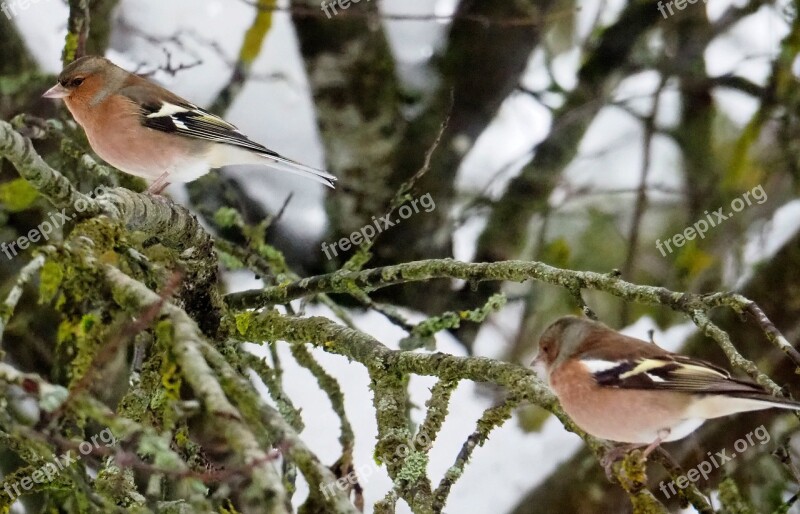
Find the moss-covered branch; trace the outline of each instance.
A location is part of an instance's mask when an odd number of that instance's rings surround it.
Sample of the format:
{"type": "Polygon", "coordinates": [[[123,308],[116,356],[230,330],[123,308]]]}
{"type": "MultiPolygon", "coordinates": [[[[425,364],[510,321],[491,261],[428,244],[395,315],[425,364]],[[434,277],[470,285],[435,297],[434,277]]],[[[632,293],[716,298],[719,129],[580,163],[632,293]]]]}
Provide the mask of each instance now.
{"type": "Polygon", "coordinates": [[[177,252],[180,257],[179,266],[185,277],[181,294],[185,302],[185,307],[194,318],[201,322],[201,327],[206,334],[212,334],[216,331],[222,308],[222,302],[217,291],[218,267],[211,236],[205,231],[194,215],[184,208],[162,197],[138,193],[122,188],[97,188],[98,195],[95,199],[78,191],[63,174],[52,168],[38,155],[29,139],[22,136],[8,123],[0,120],[0,156],[7,158],[17,169],[21,176],[54,205],[67,215],[77,220],[103,216],[123,225],[129,231],[142,233],[153,241],[157,241],[177,252]]]}
{"type": "MultiPolygon", "coordinates": [[[[173,349],[176,361],[180,366],[183,377],[202,401],[208,420],[227,441],[231,448],[245,459],[244,465],[252,465],[253,482],[244,495],[252,509],[263,503],[266,512],[277,513],[285,512],[283,497],[284,491],[271,463],[271,459],[264,451],[249,427],[244,423],[243,416],[228,398],[220,385],[219,380],[203,357],[200,331],[194,321],[182,310],[165,302],[161,311],[172,319],[173,349]]],[[[123,307],[137,314],[143,307],[162,301],[159,296],[142,284],[132,279],[112,266],[106,266],[106,275],[113,288],[114,299],[123,307]]]]}
{"type": "Polygon", "coordinates": [[[5,301],[0,305],[0,358],[3,354],[2,350],[3,334],[8,323],[22,295],[25,284],[34,276],[44,264],[44,256],[37,256],[22,268],[18,274],[16,282],[7,296],[5,301]]]}
{"type": "MultiPolygon", "coordinates": [[[[492,263],[469,263],[445,259],[419,261],[355,272],[343,270],[257,290],[252,290],[226,295],[226,303],[233,309],[257,308],[269,305],[286,303],[294,299],[325,293],[348,293],[354,290],[371,291],[398,284],[436,279],[459,279],[475,284],[485,281],[501,281],[520,282],[534,280],[576,291],[587,289],[602,291],[631,302],[665,306],[686,314],[694,319],[700,327],[705,329],[706,324],[697,318],[697,313],[704,313],[718,307],[728,307],[741,314],[750,313],[770,341],[790,357],[796,364],[800,363],[800,355],[775,328],[760,308],[742,295],[726,292],[707,294],[674,291],[661,287],[633,284],[622,279],[616,274],[560,269],[541,262],[529,261],[508,261],[492,263]]],[[[775,391],[777,387],[753,366],[746,365],[743,358],[734,354],[735,350],[732,345],[725,349],[732,363],[775,391]]]]}
{"type": "Polygon", "coordinates": [[[89,0],[68,0],[69,16],[67,26],[68,30],[62,55],[62,61],[65,66],[76,59],[86,55],[86,47],[89,35],[90,25],[90,19],[89,0]]]}
{"type": "MultiPolygon", "coordinates": [[[[217,259],[211,238],[189,212],[163,198],[110,188],[94,198],[84,195],[36,154],[32,144],[5,122],[0,122],[0,156],[7,157],[30,183],[59,209],[82,207],[67,241],[47,249],[43,286],[45,301],[56,297],[57,289],[66,290],[56,302],[69,305],[58,336],[77,341],[67,377],[74,385],[98,359],[92,358],[111,335],[114,319],[136,317],[155,308],[161,317],[155,328],[141,327],[142,339],[154,339],[156,347],[145,362],[148,385],[132,384],[119,408],[141,427],[150,414],[166,436],[151,444],[175,445],[188,462],[203,465],[203,447],[183,434],[191,432],[187,419],[201,419],[225,448],[245,482],[236,500],[247,510],[263,509],[278,514],[290,511],[296,465],[312,487],[306,511],[352,513],[356,510],[342,490],[329,497],[322,488],[338,477],[316,458],[296,433],[302,421],[289,400],[276,410],[263,402],[245,375],[249,365],[259,371],[278,400],[282,394],[277,360],[273,370],[237,355],[238,342],[289,342],[296,360],[313,372],[342,420],[343,469],[348,469],[354,443],[339,385],[312,359],[305,346],[309,343],[362,364],[370,374],[379,433],[375,454],[386,465],[394,487],[380,507],[385,512],[400,497],[417,513],[431,514],[443,510],[449,493],[475,447],[484,441],[492,429],[504,423],[517,403],[530,402],[555,413],[567,429],[581,435],[597,456],[605,453],[601,443],[581,432],[564,414],[550,390],[525,367],[487,358],[392,350],[363,332],[325,318],[283,315],[270,307],[304,297],[324,297],[329,293],[343,293],[364,300],[367,292],[402,283],[459,279],[470,283],[535,280],[567,289],[578,296],[583,289],[600,290],[630,302],[665,306],[687,314],[719,343],[732,363],[778,393],[778,387],[735,349],[726,334],[710,322],[706,313],[717,307],[727,307],[740,314],[750,314],[770,341],[798,362],[797,353],[758,307],[742,295],[726,293],[703,295],[635,284],[620,279],[618,274],[567,270],[536,262],[465,263],[447,259],[420,261],[359,271],[348,270],[302,279],[293,274],[280,253],[254,238],[252,249],[259,257],[248,265],[271,271],[279,285],[228,295],[223,308],[217,281],[217,259]],[[434,440],[447,414],[450,394],[460,380],[491,383],[506,388],[507,402],[486,412],[437,490],[426,473],[428,450],[410,441],[434,440]],[[408,379],[413,375],[438,376],[423,426],[415,436],[409,419],[408,379]],[[157,293],[165,276],[181,276],[181,288],[173,304],[157,293]],[[170,258],[149,260],[141,254],[155,245],[159,241],[170,258]],[[291,469],[280,475],[272,462],[279,456],[267,448],[278,448],[291,469]],[[194,416],[172,411],[195,408],[194,416]],[[193,394],[193,401],[183,402],[183,394],[193,394]],[[89,288],[91,295],[75,293],[89,288]]],[[[663,512],[663,506],[643,487],[644,463],[631,461],[624,465],[619,478],[634,504],[649,512],[663,512]]],[[[450,313],[419,326],[415,334],[427,337],[466,318],[482,321],[501,301],[472,312],[450,313]]],[[[19,278],[19,285],[41,267],[41,258],[19,278]]],[[[135,486],[125,486],[123,496],[131,500],[137,492],[135,486]]],[[[158,492],[160,485],[151,477],[147,493],[158,492]]],[[[12,308],[19,286],[7,302],[12,308]]],[[[102,470],[114,477],[114,465],[102,470]]],[[[11,313],[1,312],[4,325],[11,313]]]]}
{"type": "MultiPolygon", "coordinates": [[[[263,404],[247,381],[238,375],[222,355],[204,340],[197,326],[183,310],[165,301],[161,311],[172,320],[173,350],[183,376],[204,404],[204,409],[210,417],[209,421],[217,427],[216,433],[223,435],[232,449],[245,458],[245,464],[252,466],[253,482],[245,496],[253,508],[266,508],[265,512],[286,512],[283,486],[272,465],[271,458],[262,449],[263,443],[259,442],[245,421],[250,414],[241,411],[229,399],[235,391],[238,402],[260,411],[258,418],[269,431],[274,442],[283,447],[298,464],[312,486],[335,480],[331,472],[320,464],[286,420],[276,411],[263,404]]],[[[160,297],[145,286],[110,266],[105,266],[106,276],[115,287],[114,295],[118,304],[136,313],[143,307],[160,301],[160,297]]],[[[334,496],[331,500],[336,513],[354,513],[352,506],[346,498],[340,494],[334,496]]]]}

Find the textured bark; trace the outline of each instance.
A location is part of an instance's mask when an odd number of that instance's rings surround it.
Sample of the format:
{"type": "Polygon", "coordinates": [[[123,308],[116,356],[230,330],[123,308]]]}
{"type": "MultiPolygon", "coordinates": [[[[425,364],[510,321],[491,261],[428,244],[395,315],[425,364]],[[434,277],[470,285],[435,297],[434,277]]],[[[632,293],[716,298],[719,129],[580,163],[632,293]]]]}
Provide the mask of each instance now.
{"type": "MultiPolygon", "coordinates": [[[[400,115],[401,91],[396,79],[393,59],[382,28],[367,15],[378,12],[375,2],[359,2],[330,20],[323,16],[294,15],[294,20],[317,114],[317,118],[330,170],[339,177],[336,194],[329,197],[328,211],[333,235],[348,234],[364,225],[372,215],[383,212],[394,192],[387,183],[394,171],[392,167],[393,154],[400,139],[405,123],[400,115]]],[[[296,2],[318,10],[317,4],[296,2]]]]}
{"type": "MultiPolygon", "coordinates": [[[[452,226],[448,221],[455,198],[455,179],[460,163],[480,135],[494,118],[503,102],[517,89],[531,53],[541,41],[543,25],[502,26],[497,24],[477,25],[472,18],[483,16],[489,19],[534,17],[546,19],[553,2],[530,1],[496,2],[483,0],[462,2],[459,6],[444,49],[439,60],[440,85],[426,111],[409,125],[397,149],[392,185],[396,188],[422,165],[424,154],[422,149],[431,146],[440,122],[449,115],[450,120],[428,171],[415,188],[421,194],[430,193],[436,201],[437,209],[414,220],[414,224],[401,224],[388,233],[385,243],[377,251],[380,262],[388,263],[426,258],[452,257],[452,226]]],[[[436,311],[443,306],[433,306],[436,311]]]]}
{"type": "Polygon", "coordinates": [[[94,55],[103,55],[109,46],[113,25],[113,14],[120,0],[90,0],[89,7],[91,14],[91,28],[87,40],[87,53],[94,55]]]}

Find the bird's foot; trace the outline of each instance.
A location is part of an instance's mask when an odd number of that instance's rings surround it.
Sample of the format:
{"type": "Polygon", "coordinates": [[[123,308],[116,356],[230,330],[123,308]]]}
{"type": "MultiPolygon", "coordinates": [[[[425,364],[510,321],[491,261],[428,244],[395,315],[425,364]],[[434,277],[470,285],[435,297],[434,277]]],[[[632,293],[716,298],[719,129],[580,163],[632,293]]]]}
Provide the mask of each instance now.
{"type": "MultiPolygon", "coordinates": [[[[609,449],[602,458],[600,462],[604,469],[608,479],[613,482],[614,473],[613,466],[615,462],[619,460],[629,452],[636,449],[641,448],[646,445],[640,444],[623,444],[609,449]]],[[[641,454],[641,460],[646,461],[648,457],[653,451],[657,449],[664,440],[670,433],[670,429],[662,429],[658,434],[655,440],[645,447],[641,454]]]]}
{"type": "Polygon", "coordinates": [[[161,175],[153,182],[149,186],[145,192],[155,195],[160,195],[165,188],[170,185],[167,181],[170,172],[166,172],[161,175]]]}
{"type": "Polygon", "coordinates": [[[639,444],[624,444],[617,446],[611,447],[603,456],[600,461],[601,466],[604,468],[606,476],[610,482],[614,482],[614,474],[613,465],[620,460],[629,452],[643,446],[639,444]]]}
{"type": "Polygon", "coordinates": [[[161,195],[164,189],[170,185],[167,181],[160,184],[156,184],[155,182],[147,188],[146,192],[155,195],[161,195]]]}

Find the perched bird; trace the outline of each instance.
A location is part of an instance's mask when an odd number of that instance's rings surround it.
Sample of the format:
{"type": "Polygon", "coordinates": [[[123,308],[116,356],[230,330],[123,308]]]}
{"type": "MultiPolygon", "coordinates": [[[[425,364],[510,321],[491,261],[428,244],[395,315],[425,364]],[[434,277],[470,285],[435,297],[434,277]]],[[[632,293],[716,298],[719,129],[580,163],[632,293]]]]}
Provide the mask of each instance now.
{"type": "Polygon", "coordinates": [[[620,334],[599,322],[568,315],[557,320],[546,329],[540,339],[538,354],[532,364],[537,372],[541,371],[558,398],[564,410],[577,425],[591,435],[611,441],[630,443],[634,447],[647,446],[645,457],[662,442],[674,441],[686,437],[708,419],[774,407],[800,411],[800,402],[774,396],[759,384],[732,377],[727,371],[709,363],[669,352],[654,344],[620,334]]]}
{"type": "Polygon", "coordinates": [[[69,111],[85,131],[92,149],[105,161],[124,172],[144,178],[151,183],[148,191],[158,193],[171,182],[190,182],[205,174],[212,168],[242,164],[259,164],[309,177],[330,187],[334,187],[335,177],[325,172],[290,160],[249,139],[233,125],[144,78],[128,72],[102,56],[86,56],[76,60],[63,69],[56,85],[42,95],[47,98],[63,98],[69,111]]]}

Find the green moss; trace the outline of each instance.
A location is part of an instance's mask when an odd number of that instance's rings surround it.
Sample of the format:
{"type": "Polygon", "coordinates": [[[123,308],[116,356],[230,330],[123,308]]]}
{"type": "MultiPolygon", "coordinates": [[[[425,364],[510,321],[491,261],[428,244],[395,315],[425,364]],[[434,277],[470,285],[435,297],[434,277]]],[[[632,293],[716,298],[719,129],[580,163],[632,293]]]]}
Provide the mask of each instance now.
{"type": "Polygon", "coordinates": [[[242,335],[246,334],[249,326],[254,317],[253,313],[249,311],[243,312],[235,314],[235,322],[238,332],[242,335]]]}
{"type": "Polygon", "coordinates": [[[424,347],[431,351],[435,349],[435,340],[433,336],[438,332],[458,328],[462,320],[467,320],[478,323],[483,322],[490,314],[499,311],[508,302],[504,294],[496,294],[491,296],[483,307],[476,309],[457,312],[447,312],[440,316],[432,317],[416,325],[410,335],[400,341],[400,348],[404,350],[412,350],[424,347]]]}
{"type": "Polygon", "coordinates": [[[646,483],[647,478],[646,473],[646,461],[641,450],[635,450],[627,455],[622,461],[620,469],[624,477],[624,482],[623,487],[629,492],[634,493],[639,491],[646,483]]]}
{"type": "Polygon", "coordinates": [[[12,212],[20,212],[27,209],[39,198],[39,194],[37,190],[33,188],[27,180],[20,178],[1,184],[0,185],[0,202],[3,203],[6,210],[12,212]]]}
{"type": "Polygon", "coordinates": [[[57,261],[48,259],[43,266],[40,272],[40,277],[39,294],[41,303],[48,303],[54,298],[60,287],[64,277],[62,268],[57,261]]]}
{"type": "Polygon", "coordinates": [[[409,454],[404,458],[402,466],[396,475],[394,480],[400,480],[412,483],[422,478],[426,477],[426,472],[428,461],[427,454],[412,449],[409,454]]]}
{"type": "Polygon", "coordinates": [[[162,355],[158,374],[159,382],[151,392],[151,401],[150,406],[155,412],[164,429],[171,429],[177,421],[178,411],[174,407],[181,397],[180,393],[183,380],[180,370],[177,364],[172,358],[171,350],[173,346],[174,331],[172,323],[168,320],[162,320],[156,327],[157,346],[162,355]]]}
{"type": "Polygon", "coordinates": [[[239,54],[239,62],[248,69],[260,53],[263,43],[272,25],[273,15],[273,11],[276,4],[276,0],[258,0],[259,9],[257,11],[256,18],[253,23],[247,31],[239,54]]]}
{"type": "Polygon", "coordinates": [[[244,264],[241,260],[234,256],[228,253],[223,251],[217,250],[217,255],[221,263],[226,269],[231,270],[237,270],[245,268],[244,264]]]}
{"type": "Polygon", "coordinates": [[[359,248],[345,264],[342,268],[342,270],[353,271],[359,271],[373,258],[373,254],[367,249],[371,247],[362,245],[359,248]]]}
{"type": "Polygon", "coordinates": [[[235,209],[228,207],[224,207],[217,210],[214,214],[213,218],[216,224],[223,228],[230,228],[243,225],[243,221],[239,212],[235,209]]]}
{"type": "Polygon", "coordinates": [[[68,32],[65,39],[65,43],[63,52],[62,57],[62,61],[65,65],[73,61],[75,58],[78,46],[78,41],[79,35],[74,33],[68,32]]]}
{"type": "MultiPolygon", "coordinates": [[[[121,400],[117,409],[118,415],[161,429],[166,410],[172,408],[172,403],[167,401],[169,397],[162,387],[161,369],[163,360],[169,356],[168,352],[164,350],[159,344],[148,353],[148,358],[143,362],[140,374],[133,380],[130,388],[121,400]]],[[[163,321],[165,323],[169,326],[169,322],[163,321]]]]}
{"type": "Polygon", "coordinates": [[[286,273],[289,269],[284,258],[283,254],[272,246],[267,244],[258,244],[256,250],[263,258],[267,260],[271,267],[278,273],[286,273]]]}
{"type": "Polygon", "coordinates": [[[744,498],[734,480],[729,477],[727,477],[719,483],[719,497],[722,507],[719,514],[755,514],[755,512],[745,498],[744,498]]]}
{"type": "Polygon", "coordinates": [[[142,506],[146,503],[146,499],[137,492],[132,469],[123,469],[113,465],[102,468],[98,473],[95,483],[95,488],[98,493],[108,498],[109,503],[122,507],[129,508],[137,506],[142,506]]]}
{"type": "Polygon", "coordinates": [[[100,322],[100,315],[96,312],[89,312],[74,320],[69,317],[63,319],[58,328],[57,339],[61,355],[69,359],[69,365],[67,369],[67,376],[73,383],[81,379],[93,363],[97,352],[109,338],[112,328],[100,322]]]}

